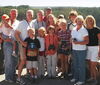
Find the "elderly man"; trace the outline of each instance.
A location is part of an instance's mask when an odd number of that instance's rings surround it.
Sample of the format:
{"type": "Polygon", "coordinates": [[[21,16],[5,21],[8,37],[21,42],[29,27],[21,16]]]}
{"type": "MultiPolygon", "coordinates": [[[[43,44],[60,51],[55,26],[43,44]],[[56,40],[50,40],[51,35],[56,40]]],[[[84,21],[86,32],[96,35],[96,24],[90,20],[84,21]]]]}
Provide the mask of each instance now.
{"type": "Polygon", "coordinates": [[[18,77],[17,82],[21,84],[25,84],[25,83],[21,78],[21,74],[24,64],[25,66],[26,59],[23,48],[26,44],[25,45],[24,41],[28,36],[27,30],[31,28],[33,28],[33,19],[32,21],[33,17],[34,14],[32,13],[34,13],[33,10],[27,10],[26,15],[26,19],[20,22],[19,26],[18,27],[15,32],[15,35],[17,40],[19,44],[20,60],[18,68],[18,77]]]}

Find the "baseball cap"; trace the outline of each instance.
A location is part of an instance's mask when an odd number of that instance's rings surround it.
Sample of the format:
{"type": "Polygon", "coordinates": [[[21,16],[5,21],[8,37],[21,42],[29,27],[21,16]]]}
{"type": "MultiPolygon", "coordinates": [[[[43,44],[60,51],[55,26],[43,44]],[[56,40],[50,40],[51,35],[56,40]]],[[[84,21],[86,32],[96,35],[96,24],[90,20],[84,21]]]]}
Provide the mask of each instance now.
{"type": "Polygon", "coordinates": [[[3,14],[2,16],[2,20],[8,20],[9,18],[10,17],[6,14],[3,14]]]}

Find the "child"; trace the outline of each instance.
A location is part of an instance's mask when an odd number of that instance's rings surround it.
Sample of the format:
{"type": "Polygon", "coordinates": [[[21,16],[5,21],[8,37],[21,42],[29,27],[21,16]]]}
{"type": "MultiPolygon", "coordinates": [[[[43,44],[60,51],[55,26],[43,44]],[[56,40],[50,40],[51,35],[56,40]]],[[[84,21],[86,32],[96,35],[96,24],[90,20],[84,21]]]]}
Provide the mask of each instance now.
{"type": "Polygon", "coordinates": [[[41,48],[39,48],[39,55],[38,62],[39,60],[38,67],[38,75],[41,79],[44,75],[45,71],[44,63],[45,65],[45,56],[44,58],[45,50],[45,37],[44,39],[46,32],[46,31],[44,27],[40,27],[38,30],[38,37],[36,38],[38,38],[40,42],[41,48]]]}
{"type": "Polygon", "coordinates": [[[16,46],[16,44],[14,40],[14,31],[10,24],[9,16],[7,14],[3,14],[2,18],[2,22],[0,28],[0,36],[3,40],[10,39],[13,44],[13,51],[12,55],[15,56],[16,56],[15,52],[16,46]]]}
{"type": "Polygon", "coordinates": [[[40,46],[40,42],[39,41],[35,36],[35,29],[34,28],[30,28],[28,31],[28,33],[29,37],[25,39],[26,44],[27,42],[26,48],[24,48],[26,56],[26,61],[27,61],[26,65],[27,69],[29,69],[32,79],[33,78],[37,79],[37,75],[38,65],[37,59],[38,61],[38,53],[40,46]]]}
{"type": "Polygon", "coordinates": [[[48,27],[48,33],[45,37],[46,51],[47,65],[48,78],[55,78],[56,77],[56,73],[57,59],[57,53],[58,41],[57,36],[55,34],[55,27],[51,25],[48,27]]]}
{"type": "Polygon", "coordinates": [[[70,54],[70,45],[71,47],[70,42],[71,34],[70,30],[67,29],[67,21],[65,19],[61,19],[60,21],[60,25],[59,23],[61,29],[58,33],[59,42],[59,46],[58,53],[60,57],[61,61],[61,64],[62,74],[64,77],[67,72],[68,74],[68,57],[70,54]]]}

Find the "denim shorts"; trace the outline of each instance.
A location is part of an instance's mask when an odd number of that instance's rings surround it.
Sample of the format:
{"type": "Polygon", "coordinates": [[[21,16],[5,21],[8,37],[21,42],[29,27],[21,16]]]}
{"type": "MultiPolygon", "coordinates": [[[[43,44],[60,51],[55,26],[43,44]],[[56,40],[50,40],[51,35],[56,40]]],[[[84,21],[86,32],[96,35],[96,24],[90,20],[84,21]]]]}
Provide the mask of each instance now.
{"type": "Polygon", "coordinates": [[[61,49],[58,49],[58,53],[60,54],[69,55],[70,53],[70,49],[65,50],[61,49]]]}

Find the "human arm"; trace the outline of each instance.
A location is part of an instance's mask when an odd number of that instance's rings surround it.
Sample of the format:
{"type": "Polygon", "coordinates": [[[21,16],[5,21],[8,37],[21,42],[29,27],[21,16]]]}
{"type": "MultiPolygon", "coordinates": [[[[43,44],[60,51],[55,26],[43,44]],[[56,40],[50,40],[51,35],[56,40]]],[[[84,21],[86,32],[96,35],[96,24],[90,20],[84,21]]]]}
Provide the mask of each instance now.
{"type": "Polygon", "coordinates": [[[83,41],[72,40],[73,43],[76,44],[85,45],[89,43],[89,37],[87,36],[85,36],[83,41]]]}
{"type": "Polygon", "coordinates": [[[100,58],[100,33],[96,36],[98,36],[98,40],[99,46],[99,51],[98,55],[100,58]]]}
{"type": "Polygon", "coordinates": [[[26,45],[26,41],[25,43],[20,37],[21,32],[17,30],[15,30],[15,37],[18,42],[23,46],[26,47],[27,43],[26,45]]]}

